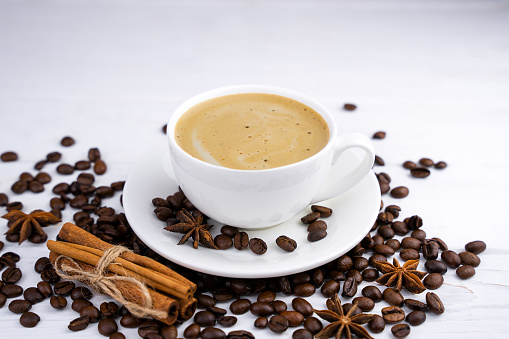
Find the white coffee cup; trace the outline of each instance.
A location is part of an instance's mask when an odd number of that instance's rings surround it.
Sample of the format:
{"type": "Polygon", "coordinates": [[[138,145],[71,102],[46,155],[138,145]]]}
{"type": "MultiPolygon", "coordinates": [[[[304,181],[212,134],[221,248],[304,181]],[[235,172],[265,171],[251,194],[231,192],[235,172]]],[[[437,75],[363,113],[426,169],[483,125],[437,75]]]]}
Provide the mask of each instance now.
{"type": "Polygon", "coordinates": [[[338,136],[336,123],[330,112],[321,104],[303,94],[283,88],[259,85],[239,85],[214,89],[195,96],[182,103],[173,113],[167,125],[167,132],[170,148],[170,156],[177,181],[184,193],[193,204],[206,215],[222,223],[243,228],[259,228],[277,225],[290,219],[310,205],[342,194],[362,180],[370,171],[373,165],[375,156],[373,146],[368,137],[357,133],[338,136]],[[175,139],[175,126],[180,117],[196,104],[217,97],[241,93],[264,93],[280,95],[294,99],[314,109],[327,122],[330,133],[329,141],[324,148],[312,156],[301,161],[280,167],[260,170],[242,170],[228,168],[208,163],[193,157],[178,146],[175,139]],[[346,175],[335,177],[334,172],[342,165],[340,155],[349,148],[359,148],[365,151],[365,156],[361,163],[346,175]]]}

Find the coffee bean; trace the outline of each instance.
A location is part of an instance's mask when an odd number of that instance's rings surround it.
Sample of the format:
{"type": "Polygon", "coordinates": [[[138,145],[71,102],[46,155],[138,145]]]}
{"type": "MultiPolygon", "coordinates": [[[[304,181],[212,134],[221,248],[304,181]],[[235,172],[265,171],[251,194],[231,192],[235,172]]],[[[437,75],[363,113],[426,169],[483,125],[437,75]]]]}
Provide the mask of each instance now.
{"type": "Polygon", "coordinates": [[[194,316],[194,322],[199,325],[202,326],[214,326],[216,322],[216,318],[214,314],[208,311],[198,311],[194,316]]]}
{"type": "Polygon", "coordinates": [[[447,163],[443,161],[440,161],[434,164],[434,168],[439,169],[443,169],[447,167],[447,163]]]}
{"type": "Polygon", "coordinates": [[[324,297],[329,298],[331,297],[339,291],[340,287],[340,283],[334,280],[330,280],[328,281],[322,285],[321,289],[321,293],[324,297]]]}
{"type": "MultiPolygon", "coordinates": [[[[4,252],[6,253],[2,254],[1,258],[5,258],[13,262],[14,263],[16,263],[20,261],[20,257],[17,253],[11,252],[4,252]]],[[[16,266],[14,265],[9,265],[12,266],[16,266]]]]}
{"type": "Polygon", "coordinates": [[[314,294],[315,292],[315,287],[313,284],[309,283],[303,283],[305,284],[301,284],[294,286],[293,291],[294,295],[298,297],[308,297],[314,294]]]}
{"type": "Polygon", "coordinates": [[[17,299],[12,301],[11,301],[8,307],[9,310],[14,313],[19,314],[25,313],[31,309],[32,305],[29,301],[21,299],[17,299]]]}
{"type": "Polygon", "coordinates": [[[279,314],[287,310],[287,305],[284,301],[280,300],[275,300],[269,304],[272,305],[274,309],[275,313],[279,314]]]}
{"type": "Polygon", "coordinates": [[[444,305],[440,299],[436,294],[432,292],[428,292],[426,295],[426,303],[430,311],[431,311],[436,314],[440,314],[444,313],[445,309],[444,305]]]}
{"type": "Polygon", "coordinates": [[[460,255],[459,256],[463,265],[469,265],[475,267],[479,266],[480,262],[480,258],[475,254],[470,252],[462,252],[458,254],[460,255]]]}
{"type": "Polygon", "coordinates": [[[268,319],[265,317],[259,317],[255,320],[254,325],[256,328],[260,328],[262,329],[267,327],[268,323],[268,319]]]}
{"type": "Polygon", "coordinates": [[[0,155],[0,160],[4,162],[12,162],[18,160],[18,154],[12,151],[7,151],[9,152],[5,152],[0,155]]]}
{"type": "Polygon", "coordinates": [[[255,302],[251,304],[250,308],[250,312],[254,315],[260,317],[265,317],[274,313],[274,309],[273,306],[268,303],[260,302],[255,302]]]}
{"type": "Polygon", "coordinates": [[[82,308],[93,305],[91,302],[85,299],[77,299],[73,301],[71,307],[74,311],[78,313],[80,312],[82,308]]]}
{"type": "Polygon", "coordinates": [[[377,217],[377,221],[379,225],[384,225],[391,224],[394,218],[394,217],[391,213],[387,212],[380,212],[377,217]]]}
{"type": "Polygon", "coordinates": [[[306,224],[310,224],[318,220],[319,217],[320,219],[320,212],[311,212],[301,218],[302,223],[306,224]]]}
{"type": "Polygon", "coordinates": [[[65,280],[67,281],[62,281],[58,283],[54,286],[54,292],[56,295],[63,296],[69,296],[75,287],[75,286],[74,282],[65,280]]]}
{"type": "Polygon", "coordinates": [[[0,287],[0,293],[4,295],[8,298],[14,298],[22,295],[24,289],[20,286],[15,284],[7,284],[0,287]]]}
{"type": "Polygon", "coordinates": [[[39,193],[45,190],[43,184],[37,181],[32,181],[28,183],[28,188],[31,192],[35,193],[39,193]]]}
{"type": "Polygon", "coordinates": [[[238,228],[231,226],[227,225],[223,225],[225,226],[222,226],[220,232],[223,234],[228,236],[232,238],[239,232],[238,228]]]}
{"type": "Polygon", "coordinates": [[[322,330],[323,326],[321,322],[321,321],[314,317],[309,317],[305,319],[304,324],[304,328],[310,331],[311,333],[316,334],[320,332],[322,330]]]}
{"type": "Polygon", "coordinates": [[[417,167],[417,164],[413,163],[415,162],[410,161],[406,161],[403,163],[403,167],[407,169],[413,169],[417,167]]]}
{"type": "MultiPolygon", "coordinates": [[[[346,314],[351,311],[354,305],[351,303],[345,303],[342,305],[343,311],[343,313],[346,314]]],[[[356,307],[352,312],[354,312],[351,314],[352,316],[363,313],[362,312],[362,310],[360,308],[356,307]]],[[[330,299],[328,299],[326,303],[328,309],[332,309],[332,300],[330,299]]]]}
{"type": "Polygon", "coordinates": [[[345,103],[343,107],[345,109],[343,110],[349,111],[353,111],[358,107],[354,104],[348,103],[345,103]]]}
{"type": "Polygon", "coordinates": [[[70,322],[68,326],[68,329],[75,332],[78,331],[84,330],[89,325],[90,321],[88,317],[87,316],[83,316],[75,319],[70,322]]]}
{"type": "Polygon", "coordinates": [[[161,323],[153,320],[145,320],[140,324],[138,329],[138,333],[140,337],[144,337],[148,335],[149,334],[158,334],[161,326],[161,323]]]}
{"type": "Polygon", "coordinates": [[[399,254],[401,258],[402,259],[406,261],[411,260],[416,260],[420,258],[420,255],[418,251],[414,249],[410,248],[405,248],[407,249],[403,249],[399,254]]]}
{"type": "MultiPolygon", "coordinates": [[[[141,323],[141,319],[137,318],[129,313],[124,315],[123,315],[120,321],[121,326],[125,327],[126,328],[137,328],[141,323]]],[[[195,324],[198,328],[199,328],[199,326],[195,324]]]]}
{"type": "Polygon", "coordinates": [[[31,328],[36,327],[40,320],[40,318],[36,313],[30,312],[26,312],[21,315],[21,316],[19,320],[20,324],[24,327],[31,328]]]}
{"type": "MultiPolygon", "coordinates": [[[[76,287],[71,291],[70,295],[72,300],[81,299],[86,299],[88,300],[92,298],[93,294],[89,288],[83,287],[79,286],[81,287],[76,287]]],[[[58,284],[54,286],[56,288],[58,284]]]]}
{"type": "Polygon", "coordinates": [[[341,272],[345,272],[349,270],[353,267],[353,259],[346,255],[343,255],[337,259],[336,262],[336,266],[337,270],[341,272]]]}
{"type": "Polygon", "coordinates": [[[359,256],[353,259],[353,265],[352,267],[354,270],[361,271],[365,269],[369,266],[369,263],[367,259],[363,257],[359,256]]]}
{"type": "Polygon", "coordinates": [[[282,249],[288,252],[292,252],[293,251],[297,248],[297,244],[296,241],[287,236],[283,235],[281,236],[279,236],[276,240],[276,244],[282,249]]]}
{"type": "MultiPolygon", "coordinates": [[[[160,331],[160,335],[164,338],[162,339],[177,339],[178,335],[178,331],[175,325],[163,325],[160,331]]],[[[115,339],[113,338],[112,338],[110,335],[110,339],[115,339]]]]}
{"type": "Polygon", "coordinates": [[[356,294],[357,290],[357,281],[353,278],[351,277],[347,279],[343,285],[343,290],[341,295],[344,297],[350,298],[354,296],[356,294]]]}
{"type": "Polygon", "coordinates": [[[77,182],[82,185],[91,185],[94,183],[95,179],[93,175],[88,173],[80,173],[77,178],[77,182]]]}
{"type": "Polygon", "coordinates": [[[385,165],[384,161],[380,156],[376,155],[375,156],[374,165],[383,166],[385,165]]]}
{"type": "Polygon", "coordinates": [[[39,290],[35,287],[30,287],[26,289],[25,290],[23,294],[24,298],[32,304],[35,304],[44,300],[45,298],[45,296],[41,294],[39,290]]]}
{"type": "Polygon", "coordinates": [[[28,183],[24,181],[16,181],[11,187],[12,192],[16,193],[17,194],[21,194],[25,192],[28,188],[28,183]]]}
{"type": "MultiPolygon", "coordinates": [[[[17,201],[6,204],[6,208],[7,212],[9,212],[13,210],[22,210],[23,208],[23,204],[21,202],[17,201]]],[[[18,242],[16,241],[15,241],[13,242],[18,242]]]]}
{"type": "Polygon", "coordinates": [[[315,231],[308,233],[307,240],[310,242],[315,242],[320,240],[326,237],[327,236],[327,232],[324,230],[318,230],[316,231],[315,231]]]}
{"type": "Polygon", "coordinates": [[[374,252],[380,254],[387,256],[392,256],[395,252],[393,248],[387,245],[383,244],[384,245],[377,245],[373,247],[374,252]]]}
{"type": "Polygon", "coordinates": [[[217,323],[224,327],[229,327],[234,326],[237,322],[237,318],[233,316],[222,316],[217,318],[217,323]]]}
{"type": "Polygon", "coordinates": [[[7,298],[4,294],[0,294],[0,308],[2,308],[5,304],[7,300],[7,298]]]}
{"type": "Polygon", "coordinates": [[[51,286],[48,282],[44,281],[40,281],[37,285],[37,289],[41,294],[43,296],[46,298],[51,296],[53,293],[52,287],[51,286]]]}
{"type": "Polygon", "coordinates": [[[401,245],[400,241],[396,239],[389,239],[384,243],[394,249],[396,251],[400,249],[401,245]]]}
{"type": "Polygon", "coordinates": [[[4,207],[5,205],[6,207],[9,201],[8,196],[4,193],[0,193],[0,206],[4,207]]]}
{"type": "Polygon", "coordinates": [[[269,303],[273,302],[276,298],[276,293],[272,291],[268,290],[262,292],[258,295],[257,300],[259,302],[269,303]]]}
{"type": "Polygon", "coordinates": [[[379,245],[383,245],[385,241],[385,240],[381,235],[377,234],[372,237],[373,243],[373,247],[379,245]]]}
{"type": "Polygon", "coordinates": [[[284,317],[280,315],[275,315],[270,318],[268,326],[270,330],[276,333],[282,333],[286,331],[288,329],[289,325],[289,321],[284,317]]]}
{"type": "Polygon", "coordinates": [[[102,316],[102,317],[107,318],[112,318],[117,316],[118,314],[119,309],[118,305],[114,302],[102,302],[99,308],[102,316]]]}
{"type": "Polygon", "coordinates": [[[233,298],[233,295],[229,289],[217,289],[217,290],[213,292],[213,296],[216,301],[222,302],[227,301],[233,298]]]}
{"type": "MultiPolygon", "coordinates": [[[[110,335],[109,339],[126,339],[125,335],[120,332],[116,332],[111,335],[110,335]]],[[[177,338],[177,336],[174,336],[174,338],[177,338]]],[[[168,337],[171,339],[172,339],[172,337],[168,337]]],[[[163,338],[167,339],[164,337],[163,337],[163,338]]]]}
{"type": "Polygon", "coordinates": [[[235,233],[234,240],[234,247],[238,250],[242,250],[248,247],[249,243],[249,237],[247,233],[243,231],[236,234],[235,233]]]}
{"type": "Polygon", "coordinates": [[[381,333],[385,328],[385,320],[379,315],[375,314],[368,323],[368,328],[374,333],[381,333]]]}
{"type": "Polygon", "coordinates": [[[296,285],[297,284],[307,283],[311,281],[311,277],[308,273],[304,272],[300,272],[302,273],[298,273],[292,276],[291,275],[291,280],[292,284],[296,285]]]}
{"type": "Polygon", "coordinates": [[[22,275],[22,273],[20,269],[15,267],[8,267],[2,274],[2,281],[6,284],[13,284],[17,282],[21,279],[22,275]]]}
{"type": "Polygon", "coordinates": [[[216,302],[211,296],[203,294],[201,294],[194,297],[196,298],[198,303],[198,307],[203,308],[212,307],[210,306],[215,306],[216,302]]]}
{"type": "Polygon", "coordinates": [[[427,305],[424,303],[420,301],[413,299],[405,299],[404,303],[406,307],[407,307],[412,310],[417,311],[424,311],[427,309],[427,305]]]}
{"type": "Polygon", "coordinates": [[[205,339],[226,339],[226,333],[220,329],[219,328],[211,327],[207,327],[202,330],[200,334],[200,338],[205,339]]]}
{"type": "MultiPolygon", "coordinates": [[[[384,172],[381,172],[376,175],[379,182],[380,183],[385,183],[389,184],[391,182],[391,178],[388,174],[384,172]]],[[[383,207],[379,208],[382,209],[382,208],[383,207]]],[[[394,217],[394,214],[393,215],[394,217]]]]}
{"type": "Polygon", "coordinates": [[[292,339],[312,339],[314,338],[313,333],[306,329],[298,329],[292,333],[292,339]]]}
{"type": "Polygon", "coordinates": [[[424,242],[426,238],[426,232],[421,229],[415,229],[417,230],[413,230],[411,234],[411,237],[415,238],[422,242],[424,242]]]}
{"type": "Polygon", "coordinates": [[[39,171],[43,169],[47,162],[46,160],[42,160],[35,163],[37,164],[34,165],[34,169],[39,170],[39,171]]]}
{"type": "Polygon", "coordinates": [[[408,227],[407,227],[406,223],[399,221],[394,221],[391,226],[393,230],[396,235],[405,236],[409,231],[408,227]]]}
{"type": "Polygon", "coordinates": [[[98,148],[90,148],[88,152],[88,159],[92,162],[94,162],[100,159],[101,157],[101,156],[100,152],[98,148]]]}
{"type": "Polygon", "coordinates": [[[457,268],[456,271],[457,276],[462,279],[466,279],[470,278],[475,275],[475,269],[473,266],[469,265],[464,265],[457,268]]]}
{"type": "Polygon", "coordinates": [[[374,134],[372,137],[374,139],[384,139],[386,135],[386,133],[382,131],[379,131],[375,133],[374,134]]]}
{"type": "Polygon", "coordinates": [[[90,162],[86,160],[80,160],[75,163],[74,168],[81,171],[89,169],[91,166],[90,162]]]}
{"type": "Polygon", "coordinates": [[[427,289],[434,290],[440,288],[443,283],[444,279],[442,275],[438,273],[430,273],[424,278],[423,283],[427,289]]]}
{"type": "Polygon", "coordinates": [[[394,237],[395,233],[391,226],[387,225],[380,225],[377,231],[380,236],[385,239],[389,239],[394,237]]]}
{"type": "Polygon", "coordinates": [[[390,185],[388,183],[384,182],[379,182],[380,190],[381,194],[385,194],[389,192],[390,190],[390,185]]]}
{"type": "Polygon", "coordinates": [[[249,247],[253,253],[260,255],[264,254],[267,250],[267,246],[265,242],[262,239],[258,238],[253,238],[249,240],[249,247]]]}
{"type": "Polygon", "coordinates": [[[98,326],[98,332],[104,336],[108,337],[114,333],[118,331],[118,326],[114,319],[108,318],[104,318],[99,321],[98,326]]]}
{"type": "Polygon", "coordinates": [[[382,300],[383,298],[383,296],[379,289],[375,286],[371,285],[364,287],[361,292],[363,296],[364,296],[374,301],[374,302],[378,302],[382,300]]]}
{"type": "Polygon", "coordinates": [[[389,304],[393,306],[402,306],[404,301],[404,297],[399,292],[392,288],[386,288],[383,292],[383,299],[389,304]]]}
{"type": "Polygon", "coordinates": [[[352,303],[355,304],[357,303],[358,307],[364,312],[368,312],[372,310],[375,306],[375,302],[371,299],[363,296],[364,297],[357,297],[353,299],[352,303]]]}
{"type": "Polygon", "coordinates": [[[401,240],[401,247],[404,249],[413,249],[417,251],[419,251],[421,247],[421,242],[420,240],[413,237],[406,237],[401,240]]]}
{"type": "Polygon", "coordinates": [[[333,211],[332,209],[324,206],[316,205],[312,205],[311,208],[312,212],[319,212],[321,218],[326,218],[332,215],[333,211]]]}
{"type": "Polygon", "coordinates": [[[88,317],[91,323],[93,323],[98,322],[101,317],[101,315],[100,311],[97,307],[90,305],[92,306],[86,306],[81,309],[80,312],[79,311],[81,317],[88,317]]]}
{"type": "Polygon", "coordinates": [[[430,171],[426,168],[421,167],[417,167],[410,170],[411,175],[416,178],[425,178],[429,176],[430,175],[430,171]]]}
{"type": "Polygon", "coordinates": [[[385,322],[390,323],[397,323],[405,319],[405,313],[400,307],[396,306],[388,306],[390,307],[385,307],[381,310],[383,318],[384,318],[385,322]]]}
{"type": "Polygon", "coordinates": [[[215,306],[207,308],[207,312],[208,311],[212,313],[217,317],[226,315],[227,311],[226,309],[221,308],[215,306]]]}
{"type": "Polygon", "coordinates": [[[419,160],[419,164],[423,165],[421,166],[430,167],[434,165],[434,164],[433,160],[432,160],[428,158],[422,158],[419,160]]]}
{"type": "Polygon", "coordinates": [[[432,240],[426,240],[422,246],[422,252],[424,259],[428,260],[432,260],[437,259],[439,252],[439,244],[436,242],[432,240]]]}
{"type": "Polygon", "coordinates": [[[387,260],[388,259],[384,256],[380,254],[373,254],[368,260],[370,266],[374,267],[374,261],[379,261],[386,262],[387,260]]]}
{"type": "Polygon", "coordinates": [[[52,296],[50,299],[50,305],[55,309],[62,309],[66,308],[67,304],[67,301],[65,297],[61,296],[52,296]]]}
{"type": "Polygon", "coordinates": [[[313,307],[306,299],[298,297],[292,300],[292,308],[296,311],[300,313],[305,317],[310,317],[313,313],[313,307]]]}
{"type": "Polygon", "coordinates": [[[223,234],[219,234],[214,238],[214,242],[216,246],[220,249],[227,249],[233,246],[233,242],[232,238],[228,236],[223,234]]]}
{"type": "Polygon", "coordinates": [[[62,199],[58,198],[52,198],[50,201],[50,207],[53,209],[57,210],[61,210],[65,209],[65,203],[62,199]]]}
{"type": "Polygon", "coordinates": [[[296,311],[285,311],[280,313],[281,316],[285,317],[288,321],[289,327],[296,327],[301,325],[304,321],[304,316],[300,313],[296,311]]]}
{"type": "Polygon", "coordinates": [[[466,244],[465,246],[465,250],[468,252],[470,252],[477,255],[485,251],[486,247],[486,243],[482,241],[478,240],[477,241],[473,241],[466,244]]]}
{"type": "Polygon", "coordinates": [[[59,174],[64,175],[69,175],[73,173],[74,171],[74,167],[68,164],[59,164],[56,169],[59,174]]]}
{"type": "Polygon", "coordinates": [[[393,198],[397,198],[399,199],[404,198],[409,195],[409,190],[408,188],[403,186],[398,186],[400,187],[393,188],[390,193],[390,194],[393,198]]]}
{"type": "Polygon", "coordinates": [[[411,325],[413,326],[417,326],[423,323],[426,319],[426,314],[422,311],[418,311],[420,310],[416,311],[413,311],[409,313],[406,317],[406,321],[411,325]]]}
{"type": "Polygon", "coordinates": [[[438,273],[443,275],[444,274],[447,272],[447,267],[443,262],[435,260],[428,260],[427,262],[426,260],[425,266],[426,270],[431,273],[438,273]]]}
{"type": "Polygon", "coordinates": [[[93,166],[94,173],[98,175],[103,175],[107,170],[107,168],[106,164],[103,160],[99,159],[94,164],[94,168],[93,166]]]}
{"type": "Polygon", "coordinates": [[[122,191],[124,187],[125,183],[125,181],[117,181],[119,182],[115,182],[111,184],[111,187],[116,191],[122,191]]]}
{"type": "Polygon", "coordinates": [[[439,246],[439,248],[441,251],[445,251],[448,250],[448,246],[447,245],[442,239],[435,237],[434,236],[431,240],[435,241],[439,246]]]}
{"type": "Polygon", "coordinates": [[[397,338],[403,338],[407,337],[410,333],[410,327],[406,324],[403,323],[403,324],[394,325],[391,329],[392,334],[397,338]]]}

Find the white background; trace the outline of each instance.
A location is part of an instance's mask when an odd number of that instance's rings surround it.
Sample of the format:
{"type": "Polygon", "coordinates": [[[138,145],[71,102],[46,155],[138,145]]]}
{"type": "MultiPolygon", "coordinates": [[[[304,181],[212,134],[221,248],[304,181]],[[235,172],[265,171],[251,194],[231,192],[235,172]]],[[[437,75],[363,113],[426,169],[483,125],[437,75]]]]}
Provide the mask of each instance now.
{"type": "MultiPolygon", "coordinates": [[[[99,147],[109,171],[97,180],[96,186],[126,179],[138,158],[165,139],[161,129],[175,107],[187,98],[202,91],[225,85],[255,83],[282,86],[305,93],[323,103],[337,118],[341,133],[357,131],[370,136],[379,129],[387,132],[387,139],[374,142],[377,154],[385,160],[386,166],[374,170],[388,172],[395,185],[407,185],[411,195],[399,201],[383,196],[386,205],[397,203],[402,207],[402,216],[421,215],[427,235],[440,237],[459,253],[468,241],[482,239],[489,245],[473,278],[462,282],[451,269],[445,276],[445,284],[437,292],[445,303],[446,313],[438,317],[430,313],[424,325],[412,328],[411,338],[507,338],[506,314],[509,302],[507,194],[509,187],[508,171],[509,83],[509,2],[480,0],[464,1],[322,1],[134,1],[35,1],[0,0],[0,153],[11,149],[20,155],[16,163],[0,163],[0,192],[7,192],[11,201],[23,201],[26,213],[37,208],[47,209],[53,185],[71,178],[57,175],[54,164],[44,168],[53,178],[43,194],[26,193],[17,197],[9,188],[23,170],[35,173],[33,165],[51,151],[60,151],[68,164],[85,158],[89,147],[99,147]],[[400,165],[406,160],[417,160],[424,156],[450,164],[444,171],[433,170],[426,180],[413,179],[400,165]],[[72,135],[78,142],[69,149],[58,145],[64,135],[72,135]],[[346,101],[359,105],[355,112],[344,112],[341,107],[346,101]]],[[[24,329],[18,323],[19,316],[8,311],[7,305],[0,309],[0,337],[68,337],[67,323],[78,315],[71,310],[54,311],[46,301],[32,307],[43,319],[35,329],[24,329]]],[[[17,251],[22,257],[19,266],[26,272],[20,283],[26,289],[39,281],[32,268],[36,259],[48,253],[43,245],[21,244],[7,243],[3,251],[17,251]]],[[[235,328],[252,330],[258,337],[276,336],[268,330],[254,331],[252,315],[241,316],[235,328]]],[[[71,334],[72,338],[101,337],[93,324],[85,331],[71,334]]],[[[317,309],[326,307],[318,291],[310,300],[317,309]]],[[[118,195],[104,203],[119,209],[118,195]]],[[[46,228],[52,240],[58,232],[58,225],[46,228]]],[[[390,326],[376,338],[391,338],[390,326]]],[[[74,212],[68,206],[63,218],[70,221],[74,212]]],[[[138,337],[135,331],[120,329],[129,337],[138,337]]],[[[278,337],[291,338],[292,329],[278,337]]],[[[97,306],[105,298],[93,297],[97,306]]],[[[383,305],[379,303],[373,312],[378,313],[383,305]]]]}

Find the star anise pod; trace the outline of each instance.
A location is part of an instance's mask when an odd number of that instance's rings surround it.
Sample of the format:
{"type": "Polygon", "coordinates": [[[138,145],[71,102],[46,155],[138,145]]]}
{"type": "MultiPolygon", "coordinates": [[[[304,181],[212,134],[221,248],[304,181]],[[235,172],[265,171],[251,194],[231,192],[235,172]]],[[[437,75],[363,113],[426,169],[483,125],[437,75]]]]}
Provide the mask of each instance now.
{"type": "Polygon", "coordinates": [[[358,307],[356,302],[352,307],[345,315],[337,293],[330,299],[329,298],[327,305],[330,310],[314,310],[315,313],[321,318],[331,323],[324,328],[314,337],[319,339],[328,338],[333,336],[338,339],[340,339],[343,335],[348,339],[352,339],[352,333],[360,338],[373,339],[368,332],[362,325],[372,320],[373,314],[365,314],[363,313],[352,315],[358,307]]]}
{"type": "Polygon", "coordinates": [[[426,289],[421,280],[427,273],[416,270],[420,260],[408,260],[401,267],[396,258],[393,258],[393,264],[382,261],[374,261],[374,267],[383,273],[383,275],[375,281],[388,287],[394,287],[396,291],[401,291],[402,287],[404,287],[410,292],[414,294],[422,293],[426,289]]]}
{"type": "Polygon", "coordinates": [[[47,236],[42,227],[62,221],[51,213],[38,210],[34,211],[29,214],[25,214],[24,212],[17,210],[13,210],[1,217],[8,220],[11,224],[9,230],[4,234],[9,235],[19,233],[19,244],[28,239],[31,235],[36,234],[45,239],[47,236]]]}
{"type": "Polygon", "coordinates": [[[203,214],[198,214],[195,218],[185,209],[180,210],[177,215],[180,222],[176,224],[163,228],[171,232],[183,233],[184,235],[179,242],[178,245],[184,244],[192,235],[193,241],[193,247],[197,249],[199,243],[208,248],[218,249],[214,242],[214,240],[209,231],[212,226],[207,224],[202,224],[203,220],[203,214]]]}

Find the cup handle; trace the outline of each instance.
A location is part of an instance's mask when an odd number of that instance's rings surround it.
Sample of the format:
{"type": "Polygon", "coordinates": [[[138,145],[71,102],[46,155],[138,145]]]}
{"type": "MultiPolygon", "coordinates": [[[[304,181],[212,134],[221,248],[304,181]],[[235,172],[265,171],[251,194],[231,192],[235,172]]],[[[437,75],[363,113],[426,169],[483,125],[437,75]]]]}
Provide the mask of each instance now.
{"type": "Polygon", "coordinates": [[[369,172],[374,164],[375,154],[373,145],[369,138],[362,134],[356,133],[349,133],[339,137],[333,150],[332,163],[328,178],[325,183],[322,189],[313,200],[312,204],[332,198],[345,192],[354,186],[364,178],[369,172]],[[333,172],[341,155],[348,149],[357,147],[365,150],[365,157],[359,165],[348,174],[340,177],[334,176],[333,172]]]}

